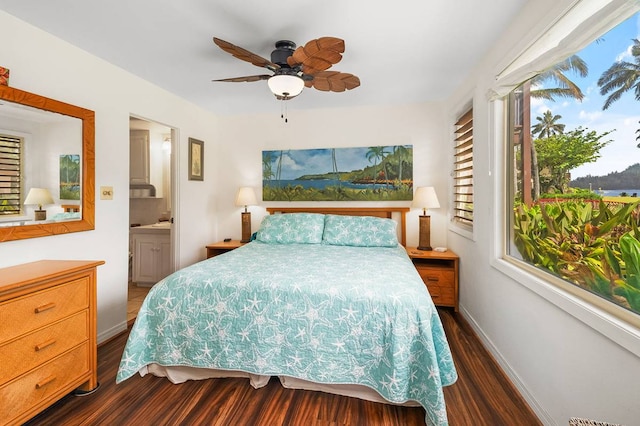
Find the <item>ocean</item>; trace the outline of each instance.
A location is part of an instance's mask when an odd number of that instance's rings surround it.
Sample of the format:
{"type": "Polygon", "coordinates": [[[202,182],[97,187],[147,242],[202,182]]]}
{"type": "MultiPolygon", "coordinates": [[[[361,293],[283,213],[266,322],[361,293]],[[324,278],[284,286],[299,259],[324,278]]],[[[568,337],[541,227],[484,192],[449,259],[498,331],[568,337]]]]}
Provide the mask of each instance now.
{"type": "Polygon", "coordinates": [[[640,189],[617,189],[615,190],[595,190],[593,191],[603,196],[620,196],[620,194],[624,192],[625,193],[629,196],[633,196],[633,194],[636,194],[636,196],[640,196],[640,189]]]}

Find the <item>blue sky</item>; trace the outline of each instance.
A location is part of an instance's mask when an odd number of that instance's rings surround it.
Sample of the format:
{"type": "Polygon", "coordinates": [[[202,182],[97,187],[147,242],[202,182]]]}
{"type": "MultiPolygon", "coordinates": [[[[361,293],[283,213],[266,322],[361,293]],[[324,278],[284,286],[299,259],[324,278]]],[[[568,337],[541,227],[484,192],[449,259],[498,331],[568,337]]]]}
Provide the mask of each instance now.
{"type": "Polygon", "coordinates": [[[611,172],[621,171],[633,164],[640,162],[640,148],[637,148],[636,129],[640,128],[640,102],[636,100],[633,89],[627,92],[604,112],[602,107],[607,96],[600,95],[597,80],[616,60],[623,60],[634,63],[633,58],[630,53],[632,39],[640,38],[640,12],[636,14],[601,37],[600,41],[592,43],[577,54],[589,65],[589,74],[585,79],[572,74],[567,74],[581,89],[585,95],[583,101],[560,99],[555,102],[531,99],[532,125],[536,123],[535,117],[541,115],[548,109],[562,116],[559,122],[566,125],[565,132],[581,126],[600,133],[615,129],[608,137],[612,142],[600,151],[601,157],[597,162],[586,164],[571,171],[572,179],[588,175],[605,175],[611,172]]]}

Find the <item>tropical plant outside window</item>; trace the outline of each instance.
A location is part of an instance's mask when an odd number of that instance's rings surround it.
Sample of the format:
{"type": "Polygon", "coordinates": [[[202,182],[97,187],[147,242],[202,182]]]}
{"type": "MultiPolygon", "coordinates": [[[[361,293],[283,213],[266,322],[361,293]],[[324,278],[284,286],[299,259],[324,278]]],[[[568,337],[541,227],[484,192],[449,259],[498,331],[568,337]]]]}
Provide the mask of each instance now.
{"type": "Polygon", "coordinates": [[[519,86],[508,96],[509,126],[509,199],[507,204],[510,208],[508,228],[511,243],[507,250],[507,255],[526,262],[571,284],[640,316],[640,140],[640,14],[636,14],[596,40],[587,47],[519,86]]]}

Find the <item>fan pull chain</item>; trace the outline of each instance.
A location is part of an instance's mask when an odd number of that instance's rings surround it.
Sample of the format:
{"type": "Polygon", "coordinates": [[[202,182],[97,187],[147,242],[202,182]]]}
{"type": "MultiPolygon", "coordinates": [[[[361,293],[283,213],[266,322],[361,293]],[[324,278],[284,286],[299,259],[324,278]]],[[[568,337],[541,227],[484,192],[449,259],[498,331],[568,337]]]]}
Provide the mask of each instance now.
{"type": "Polygon", "coordinates": [[[283,122],[288,123],[287,112],[287,105],[285,101],[288,99],[285,97],[284,96],[281,100],[281,118],[285,121],[283,122]]]}

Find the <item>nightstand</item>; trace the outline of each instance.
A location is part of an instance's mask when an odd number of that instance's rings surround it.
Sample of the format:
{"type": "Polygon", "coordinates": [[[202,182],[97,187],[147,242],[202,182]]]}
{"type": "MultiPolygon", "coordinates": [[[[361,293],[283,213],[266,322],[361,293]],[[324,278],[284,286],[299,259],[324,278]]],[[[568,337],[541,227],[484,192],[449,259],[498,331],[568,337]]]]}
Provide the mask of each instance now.
{"type": "Polygon", "coordinates": [[[411,259],[431,295],[435,305],[440,306],[453,307],[457,313],[458,310],[459,270],[459,258],[456,254],[449,250],[444,252],[428,251],[419,250],[415,247],[406,247],[407,253],[411,259]]]}
{"type": "Polygon", "coordinates": [[[227,242],[222,241],[211,244],[206,246],[207,252],[207,259],[222,254],[240,247],[245,244],[240,242],[239,240],[232,240],[227,242]]]}

